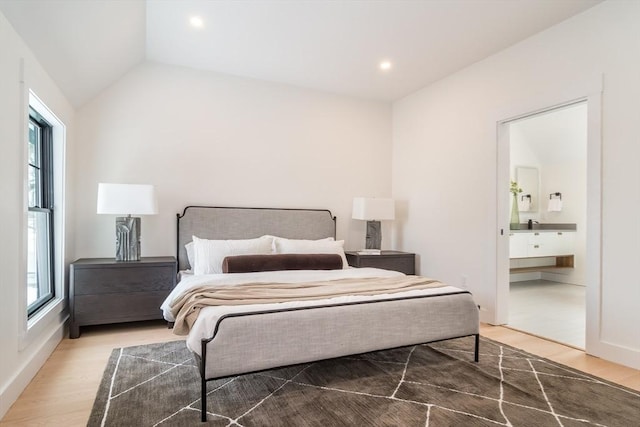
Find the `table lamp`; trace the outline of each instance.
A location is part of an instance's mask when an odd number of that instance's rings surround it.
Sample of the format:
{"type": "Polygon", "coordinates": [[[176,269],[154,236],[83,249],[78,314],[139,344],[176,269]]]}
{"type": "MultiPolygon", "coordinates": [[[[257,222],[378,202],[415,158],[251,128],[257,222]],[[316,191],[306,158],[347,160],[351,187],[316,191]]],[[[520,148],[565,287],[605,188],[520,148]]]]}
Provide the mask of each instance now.
{"type": "Polygon", "coordinates": [[[140,261],[140,247],[141,221],[139,217],[134,217],[130,215],[152,215],[157,214],[157,203],[154,185],[124,184],[98,183],[97,214],[128,215],[116,217],[116,261],[140,261]]]}
{"type": "Polygon", "coordinates": [[[367,221],[365,248],[364,252],[372,254],[380,254],[381,242],[381,220],[393,220],[395,217],[395,208],[393,199],[383,198],[372,198],[356,197],[353,201],[352,218],[354,219],[367,221]]]}

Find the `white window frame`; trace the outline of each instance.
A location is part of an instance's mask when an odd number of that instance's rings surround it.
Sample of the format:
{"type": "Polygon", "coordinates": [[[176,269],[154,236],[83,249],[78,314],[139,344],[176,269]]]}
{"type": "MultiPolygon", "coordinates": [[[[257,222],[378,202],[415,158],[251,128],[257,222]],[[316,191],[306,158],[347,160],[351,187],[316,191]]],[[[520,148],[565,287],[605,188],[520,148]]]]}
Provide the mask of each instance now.
{"type": "Polygon", "coordinates": [[[65,291],[65,203],[65,162],[66,140],[66,126],[44,103],[33,91],[28,90],[28,101],[23,109],[24,122],[23,127],[23,212],[21,228],[23,232],[21,254],[21,280],[18,294],[19,300],[19,321],[20,329],[19,333],[20,349],[25,348],[36,340],[53,323],[62,324],[68,316],[65,310],[67,297],[65,291]],[[52,126],[54,212],[53,231],[53,264],[54,298],[42,307],[29,318],[28,314],[27,291],[27,246],[28,200],[28,147],[27,142],[28,136],[29,106],[37,112],[52,126]]]}

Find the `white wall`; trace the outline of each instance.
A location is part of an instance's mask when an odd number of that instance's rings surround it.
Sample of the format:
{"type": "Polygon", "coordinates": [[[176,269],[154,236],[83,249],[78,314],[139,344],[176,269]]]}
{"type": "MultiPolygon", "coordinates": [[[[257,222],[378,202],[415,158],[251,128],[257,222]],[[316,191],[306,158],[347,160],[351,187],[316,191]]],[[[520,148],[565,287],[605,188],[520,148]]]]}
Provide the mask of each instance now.
{"type": "Polygon", "coordinates": [[[145,64],[134,69],[92,101],[77,111],[78,135],[76,257],[112,257],[114,253],[114,216],[96,215],[96,191],[99,182],[155,184],[159,199],[159,215],[142,218],[142,256],[175,255],[175,214],[193,204],[227,206],[327,208],[337,216],[337,237],[347,239],[346,246],[355,249],[364,245],[364,222],[351,220],[351,204],[354,196],[389,197],[391,192],[391,107],[388,103],[364,101],[290,86],[159,64],[145,64]]]}
{"type": "Polygon", "coordinates": [[[640,368],[640,331],[634,326],[640,323],[640,280],[637,274],[637,261],[640,257],[640,226],[636,218],[640,205],[640,169],[636,166],[640,153],[640,46],[640,2],[607,1],[395,103],[393,109],[393,197],[406,201],[406,218],[402,223],[396,239],[404,249],[420,253],[421,272],[455,284],[461,284],[461,275],[468,275],[468,285],[484,309],[483,318],[490,320],[495,313],[496,281],[496,244],[500,228],[508,228],[508,224],[497,224],[496,182],[497,162],[496,121],[500,112],[547,94],[557,94],[590,76],[605,75],[602,102],[602,280],[598,352],[610,358],[640,368]]]}
{"type": "MultiPolygon", "coordinates": [[[[12,28],[2,13],[0,13],[0,104],[0,141],[2,154],[0,158],[0,184],[2,199],[0,206],[0,316],[2,331],[0,337],[0,419],[41,366],[63,336],[65,313],[55,313],[38,326],[38,331],[24,338],[24,302],[20,297],[20,288],[26,285],[25,259],[26,255],[26,204],[25,197],[26,143],[25,134],[28,99],[27,90],[32,89],[37,95],[66,125],[67,135],[67,178],[72,170],[74,110],[40,65],[29,49],[12,28]],[[21,72],[20,59],[24,58],[24,71],[21,72]],[[20,74],[24,76],[24,88],[20,83],[20,74]]],[[[67,209],[65,260],[69,261],[73,252],[73,242],[71,238],[72,211],[67,209]]],[[[67,179],[67,208],[72,204],[71,184],[67,179]]]]}

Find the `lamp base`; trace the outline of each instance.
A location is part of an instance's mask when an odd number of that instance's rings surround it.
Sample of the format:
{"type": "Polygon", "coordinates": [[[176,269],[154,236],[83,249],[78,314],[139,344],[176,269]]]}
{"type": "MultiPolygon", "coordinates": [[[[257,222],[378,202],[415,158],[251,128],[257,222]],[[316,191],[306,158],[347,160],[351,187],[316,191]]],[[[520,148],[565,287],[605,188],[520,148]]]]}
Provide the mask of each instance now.
{"type": "Polygon", "coordinates": [[[141,221],[139,217],[116,217],[116,261],[140,261],[140,237],[141,221]]]}
{"type": "Polygon", "coordinates": [[[365,249],[381,249],[381,221],[367,221],[366,232],[365,249]]]}

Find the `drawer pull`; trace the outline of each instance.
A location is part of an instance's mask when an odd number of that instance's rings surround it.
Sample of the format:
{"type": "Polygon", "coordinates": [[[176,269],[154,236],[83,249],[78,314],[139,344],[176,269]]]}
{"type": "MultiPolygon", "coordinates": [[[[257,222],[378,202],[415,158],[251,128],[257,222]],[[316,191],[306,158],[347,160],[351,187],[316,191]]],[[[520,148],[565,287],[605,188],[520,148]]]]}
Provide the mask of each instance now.
{"type": "Polygon", "coordinates": [[[540,234],[537,232],[535,232],[534,235],[537,236],[540,234]]]}
{"type": "Polygon", "coordinates": [[[534,248],[537,248],[535,249],[539,248],[539,245],[534,245],[534,248]]]}
{"type": "Polygon", "coordinates": [[[557,235],[563,235],[563,233],[562,232],[558,232],[557,235]]]}

